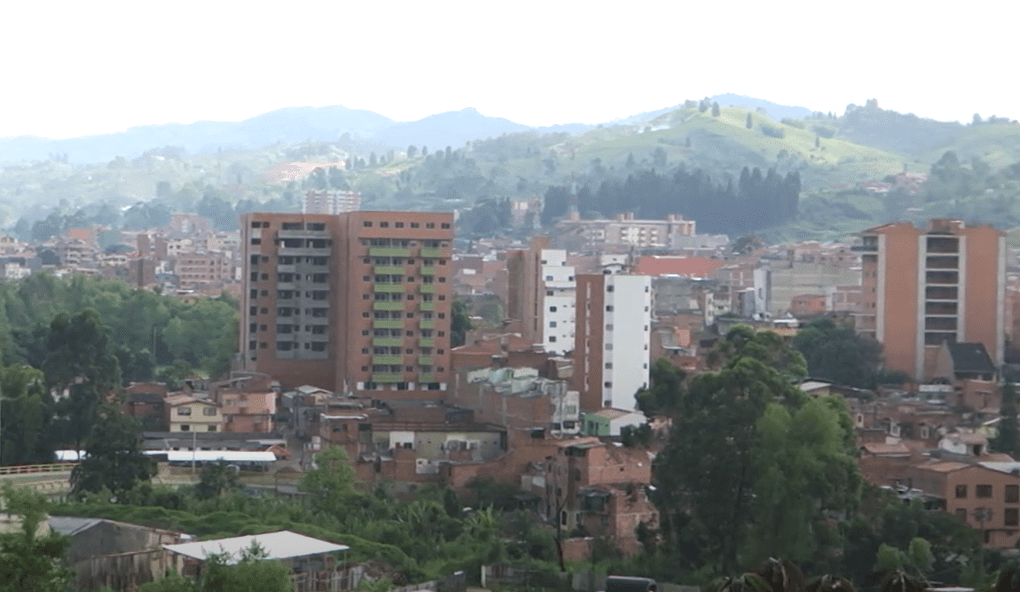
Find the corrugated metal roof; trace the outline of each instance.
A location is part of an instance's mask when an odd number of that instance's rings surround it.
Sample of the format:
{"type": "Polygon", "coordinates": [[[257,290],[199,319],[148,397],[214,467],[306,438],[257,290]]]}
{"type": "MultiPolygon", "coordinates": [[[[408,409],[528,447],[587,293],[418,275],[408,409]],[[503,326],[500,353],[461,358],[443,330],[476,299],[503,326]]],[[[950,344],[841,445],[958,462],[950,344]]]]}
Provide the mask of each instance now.
{"type": "Polygon", "coordinates": [[[224,553],[228,555],[227,563],[235,563],[241,559],[243,552],[251,548],[253,543],[257,543],[266,553],[268,559],[284,559],[345,551],[350,547],[305,536],[291,531],[279,531],[268,533],[162,546],[169,551],[195,559],[204,560],[210,555],[224,553]]]}

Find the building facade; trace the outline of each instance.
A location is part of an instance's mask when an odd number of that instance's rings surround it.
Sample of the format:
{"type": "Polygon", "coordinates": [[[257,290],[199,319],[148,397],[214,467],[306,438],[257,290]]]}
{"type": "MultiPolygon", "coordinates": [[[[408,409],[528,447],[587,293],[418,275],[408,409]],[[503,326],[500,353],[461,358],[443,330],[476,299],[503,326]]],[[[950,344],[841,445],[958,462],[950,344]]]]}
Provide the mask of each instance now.
{"type": "Polygon", "coordinates": [[[450,374],[450,331],[452,300],[452,267],[453,213],[395,212],[354,212],[340,215],[277,214],[255,213],[242,215],[243,276],[248,288],[242,291],[240,334],[243,368],[271,375],[287,388],[308,384],[342,393],[356,393],[379,399],[416,398],[430,392],[446,390],[450,374]]]}
{"type": "Polygon", "coordinates": [[[580,393],[582,410],[589,412],[597,411],[603,407],[631,410],[636,408],[636,392],[648,384],[650,355],[651,297],[651,278],[647,276],[606,273],[581,275],[577,277],[577,312],[574,349],[575,365],[575,387],[580,393]]]}
{"type": "Polygon", "coordinates": [[[943,343],[969,342],[983,344],[996,366],[1002,366],[1004,353],[1006,254],[1004,233],[988,226],[967,227],[962,221],[935,219],[923,230],[906,223],[889,224],[863,231],[860,249],[862,256],[862,303],[855,320],[858,330],[883,344],[887,368],[901,371],[918,380],[927,380],[934,370],[935,356],[943,343]]]}

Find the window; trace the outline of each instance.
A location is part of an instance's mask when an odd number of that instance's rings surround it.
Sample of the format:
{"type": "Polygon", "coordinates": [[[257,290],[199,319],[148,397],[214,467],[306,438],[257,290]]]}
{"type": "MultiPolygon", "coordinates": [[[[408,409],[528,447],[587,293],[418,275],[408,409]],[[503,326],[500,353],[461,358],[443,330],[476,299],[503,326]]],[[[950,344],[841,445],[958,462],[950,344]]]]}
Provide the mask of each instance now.
{"type": "Polygon", "coordinates": [[[203,415],[206,416],[216,416],[217,412],[216,408],[212,407],[207,407],[203,408],[203,415]]]}
{"type": "Polygon", "coordinates": [[[955,498],[962,499],[967,498],[968,493],[967,490],[967,485],[956,485],[955,490],[955,498]]]}
{"type": "Polygon", "coordinates": [[[1005,485],[1005,503],[1016,503],[1020,502],[1020,485],[1017,485],[1005,485]]]}
{"type": "Polygon", "coordinates": [[[389,223],[387,221],[383,221],[379,223],[379,226],[382,228],[387,228],[389,227],[389,223]]]}
{"type": "Polygon", "coordinates": [[[556,336],[549,336],[549,342],[555,342],[557,341],[556,336]]]}
{"type": "Polygon", "coordinates": [[[549,327],[553,328],[557,327],[557,321],[550,321],[549,323],[549,327]]]}
{"type": "Polygon", "coordinates": [[[980,484],[976,486],[976,498],[992,498],[992,485],[986,484],[980,484]]]}
{"type": "Polygon", "coordinates": [[[363,224],[364,227],[372,227],[373,225],[374,224],[370,221],[364,221],[363,224]]]}
{"type": "Polygon", "coordinates": [[[449,223],[442,223],[441,226],[442,229],[448,229],[451,227],[449,223]]]}
{"type": "Polygon", "coordinates": [[[555,306],[550,306],[549,309],[550,312],[557,312],[557,307],[555,306]]]}
{"type": "Polygon", "coordinates": [[[606,311],[609,312],[613,312],[614,310],[614,309],[613,305],[607,305],[606,307],[606,311]]]}
{"type": "Polygon", "coordinates": [[[1020,525],[1020,509],[1014,508],[1006,508],[1004,512],[1004,522],[1005,526],[1016,526],[1020,525]]]}
{"type": "Polygon", "coordinates": [[[213,425],[209,425],[208,427],[207,425],[207,431],[210,432],[216,432],[217,430],[217,426],[213,425]]]}
{"type": "Polygon", "coordinates": [[[190,425],[188,424],[181,424],[180,429],[183,433],[184,432],[190,431],[190,425]]]}
{"type": "Polygon", "coordinates": [[[177,415],[180,416],[190,416],[192,411],[190,407],[179,407],[177,410],[177,415]]]}

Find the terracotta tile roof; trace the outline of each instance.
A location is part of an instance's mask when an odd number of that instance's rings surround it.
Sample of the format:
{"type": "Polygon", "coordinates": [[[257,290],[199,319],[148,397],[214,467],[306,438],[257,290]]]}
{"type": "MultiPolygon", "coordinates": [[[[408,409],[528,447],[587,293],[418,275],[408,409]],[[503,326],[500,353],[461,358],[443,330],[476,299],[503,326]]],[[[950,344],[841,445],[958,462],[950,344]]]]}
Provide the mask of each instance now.
{"type": "Polygon", "coordinates": [[[910,454],[910,449],[903,443],[892,444],[878,443],[864,443],[861,448],[866,452],[870,454],[887,456],[892,455],[901,455],[905,456],[910,454]]]}
{"type": "Polygon", "coordinates": [[[935,472],[946,473],[973,466],[967,464],[949,461],[941,461],[930,464],[926,464],[916,467],[921,470],[926,470],[935,472]]]}
{"type": "Polygon", "coordinates": [[[636,269],[636,274],[653,276],[668,275],[677,275],[689,277],[706,278],[711,277],[713,271],[722,266],[724,262],[720,260],[715,260],[702,257],[644,256],[639,259],[636,269]]]}

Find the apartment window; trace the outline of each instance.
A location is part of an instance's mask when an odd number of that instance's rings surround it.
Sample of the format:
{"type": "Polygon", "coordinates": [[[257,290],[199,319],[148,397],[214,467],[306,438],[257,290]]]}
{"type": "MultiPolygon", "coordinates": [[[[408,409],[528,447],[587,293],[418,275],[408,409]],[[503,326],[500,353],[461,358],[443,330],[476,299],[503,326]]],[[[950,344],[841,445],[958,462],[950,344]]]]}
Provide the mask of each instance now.
{"type": "Polygon", "coordinates": [[[428,223],[426,223],[426,228],[429,229],[433,229],[435,228],[435,224],[430,222],[428,223]]]}
{"type": "Polygon", "coordinates": [[[207,407],[203,408],[203,415],[206,416],[214,416],[218,413],[217,412],[216,408],[210,407],[207,407]]]}
{"type": "Polygon", "coordinates": [[[366,221],[368,220],[364,221],[363,222],[363,226],[366,227],[372,227],[373,225],[374,224],[370,221],[366,221]]]}
{"type": "Polygon", "coordinates": [[[402,228],[404,227],[404,223],[402,222],[395,222],[394,226],[397,228],[402,228]]]}
{"type": "Polygon", "coordinates": [[[441,228],[444,229],[448,229],[450,228],[450,224],[448,223],[441,223],[441,228]]]}
{"type": "Polygon", "coordinates": [[[389,227],[389,223],[387,221],[383,221],[379,223],[379,227],[383,228],[387,228],[389,227]]]}
{"type": "Polygon", "coordinates": [[[955,498],[962,499],[967,498],[968,493],[967,489],[968,489],[967,485],[964,484],[960,485],[956,485],[955,490],[955,498]]]}
{"type": "Polygon", "coordinates": [[[614,287],[613,285],[609,285],[606,287],[606,291],[608,292],[612,292],[614,291],[614,287]]]}
{"type": "Polygon", "coordinates": [[[613,368],[613,364],[610,362],[606,362],[605,364],[605,368],[607,369],[611,369],[613,368]]]}
{"type": "Polygon", "coordinates": [[[210,432],[215,432],[217,431],[217,427],[214,425],[211,425],[207,426],[207,431],[210,432]]]}
{"type": "Polygon", "coordinates": [[[188,424],[183,424],[180,426],[180,430],[183,432],[191,431],[190,430],[190,425],[188,424]]]}
{"type": "Polygon", "coordinates": [[[550,321],[549,323],[549,327],[553,328],[557,327],[557,321],[550,321]]]}
{"type": "Polygon", "coordinates": [[[1016,526],[1020,525],[1020,511],[1016,508],[1006,508],[1004,512],[1004,520],[1005,526],[1016,526]]]}
{"type": "Polygon", "coordinates": [[[1020,502],[1020,486],[1013,484],[1015,485],[1005,485],[1005,503],[1016,503],[1020,502]]]}
{"type": "Polygon", "coordinates": [[[420,227],[420,223],[416,222],[411,222],[410,225],[411,228],[418,228],[420,227]]]}
{"type": "Polygon", "coordinates": [[[610,388],[612,387],[612,383],[611,381],[608,381],[604,382],[604,387],[606,388],[610,388]]]}
{"type": "Polygon", "coordinates": [[[254,245],[260,245],[261,243],[261,238],[257,238],[253,237],[252,239],[251,237],[251,244],[254,245]]]}
{"type": "Polygon", "coordinates": [[[182,416],[190,416],[192,411],[190,407],[179,407],[177,410],[177,415],[182,416]]]}
{"type": "Polygon", "coordinates": [[[614,310],[614,309],[613,305],[607,305],[606,307],[606,311],[609,312],[613,312],[614,310]]]}
{"type": "Polygon", "coordinates": [[[992,497],[992,485],[988,484],[980,484],[976,486],[976,498],[982,498],[986,499],[992,497]]]}
{"type": "Polygon", "coordinates": [[[557,306],[550,306],[549,309],[550,312],[557,312],[557,306]]]}
{"type": "Polygon", "coordinates": [[[549,336],[549,341],[551,342],[555,342],[557,341],[556,336],[549,336]]]}
{"type": "Polygon", "coordinates": [[[367,336],[369,335],[369,331],[367,330],[363,330],[362,332],[362,336],[367,336]]]}
{"type": "Polygon", "coordinates": [[[611,331],[614,329],[614,325],[612,324],[607,324],[605,327],[606,331],[611,331]]]}

